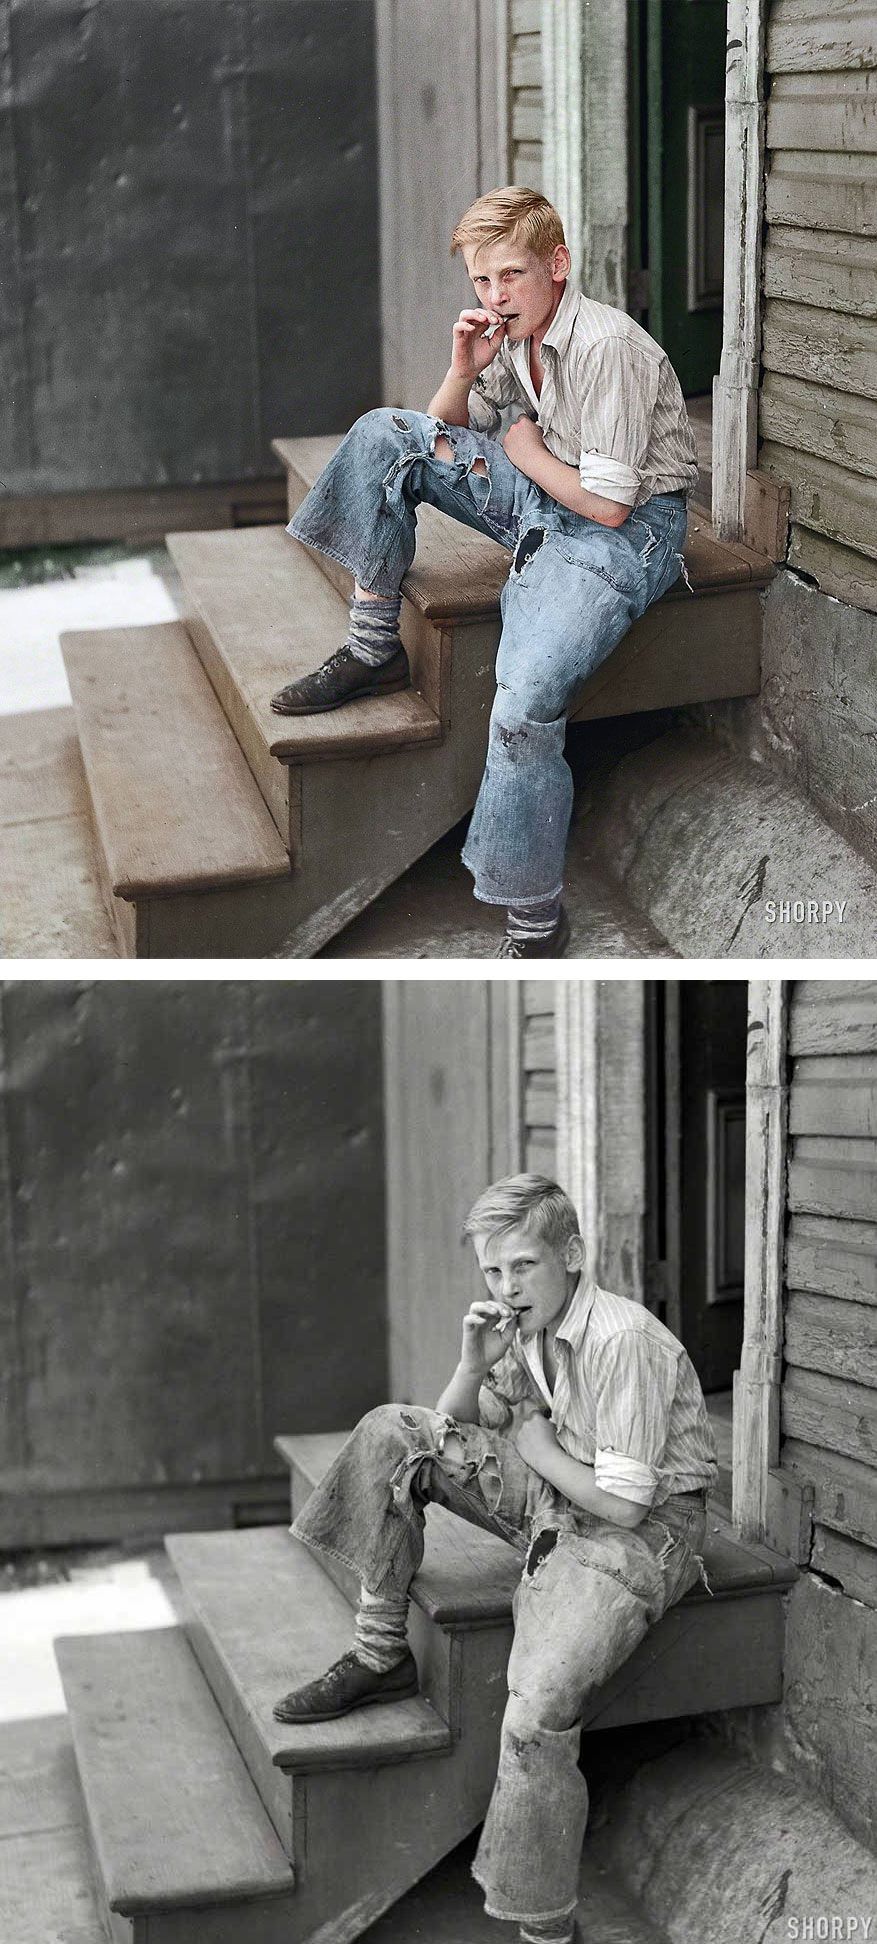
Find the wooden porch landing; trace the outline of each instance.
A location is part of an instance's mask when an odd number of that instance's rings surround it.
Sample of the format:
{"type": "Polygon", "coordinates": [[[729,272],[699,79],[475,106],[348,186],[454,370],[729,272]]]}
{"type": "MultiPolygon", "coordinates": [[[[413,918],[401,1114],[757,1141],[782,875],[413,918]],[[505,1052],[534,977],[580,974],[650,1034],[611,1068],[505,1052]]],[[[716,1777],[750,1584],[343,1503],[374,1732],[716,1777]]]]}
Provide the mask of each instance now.
{"type": "MultiPolygon", "coordinates": [[[[171,536],[169,544],[183,579],[186,623],[63,637],[97,839],[96,856],[119,952],[132,956],[312,956],[463,817],[473,804],[484,761],[507,552],[428,509],[422,509],[417,556],[403,588],[402,632],[412,669],[411,690],[296,722],[272,716],[269,695],[291,675],[314,667],[345,637],[347,574],[301,548],[279,526],[171,536]]],[[[685,554],[692,590],[680,582],[638,622],[618,651],[584,688],[573,716],[585,720],[755,693],[760,680],[761,592],[773,565],[744,547],[720,545],[696,509],[685,554]]],[[[289,507],[299,504],[337,440],[333,438],[277,442],[287,468],[289,507]]]]}

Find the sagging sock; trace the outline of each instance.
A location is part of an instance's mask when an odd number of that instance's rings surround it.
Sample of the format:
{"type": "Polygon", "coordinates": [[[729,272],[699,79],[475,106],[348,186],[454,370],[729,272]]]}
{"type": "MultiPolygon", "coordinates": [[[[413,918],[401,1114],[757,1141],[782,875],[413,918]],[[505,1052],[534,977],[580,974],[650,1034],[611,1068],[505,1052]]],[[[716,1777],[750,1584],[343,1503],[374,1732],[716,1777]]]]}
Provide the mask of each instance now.
{"type": "Polygon", "coordinates": [[[561,904],[561,892],[556,897],[525,908],[509,908],[507,913],[506,930],[508,936],[523,940],[533,940],[547,938],[555,928],[559,920],[561,904]]]}
{"type": "Polygon", "coordinates": [[[398,594],[389,598],[359,599],[355,595],[350,604],[347,643],[355,657],[370,667],[378,667],[386,662],[400,649],[399,624],[401,598],[398,594]]]}
{"type": "Polygon", "coordinates": [[[362,1586],[358,1604],[355,1623],[355,1651],[358,1659],[365,1665],[377,1672],[384,1672],[398,1664],[408,1649],[407,1626],[408,1597],[386,1598],[372,1593],[362,1586]]]}

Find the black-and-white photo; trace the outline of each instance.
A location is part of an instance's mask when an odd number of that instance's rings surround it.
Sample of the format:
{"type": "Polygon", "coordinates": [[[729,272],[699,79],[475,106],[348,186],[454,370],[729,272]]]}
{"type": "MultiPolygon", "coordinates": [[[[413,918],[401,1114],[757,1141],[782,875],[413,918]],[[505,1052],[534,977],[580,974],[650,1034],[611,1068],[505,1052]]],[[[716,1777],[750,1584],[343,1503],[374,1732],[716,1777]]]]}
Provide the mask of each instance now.
{"type": "Polygon", "coordinates": [[[660,1944],[871,1936],[875,1918],[873,1699],[875,1628],[875,982],[734,980],[6,981],[0,988],[0,1238],[4,1262],[0,1643],[0,1911],[7,1944],[295,1944],[482,1944],[501,1939],[660,1944]]]}

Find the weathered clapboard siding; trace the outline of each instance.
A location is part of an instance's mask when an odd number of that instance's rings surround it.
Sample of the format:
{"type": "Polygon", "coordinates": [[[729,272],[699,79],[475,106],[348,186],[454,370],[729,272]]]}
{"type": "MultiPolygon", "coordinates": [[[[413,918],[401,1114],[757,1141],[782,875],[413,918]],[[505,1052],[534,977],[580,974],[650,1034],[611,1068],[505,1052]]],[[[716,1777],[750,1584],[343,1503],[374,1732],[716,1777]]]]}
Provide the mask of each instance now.
{"type": "Polygon", "coordinates": [[[556,1067],[554,986],[552,981],[527,981],[523,997],[524,1167],[554,1177],[557,1165],[556,1139],[557,1123],[557,1071],[556,1067]]]}
{"type": "Polygon", "coordinates": [[[785,1266],[781,1463],[814,1490],[812,1568],[837,1583],[851,1596],[877,1606],[877,1221],[877,981],[806,981],[792,988],[788,1043],[790,1055],[788,1225],[785,1266]]]}
{"type": "Polygon", "coordinates": [[[509,72],[512,181],[539,190],[543,187],[543,159],[542,120],[543,110],[541,48],[541,0],[510,0],[509,72]]]}
{"type": "Polygon", "coordinates": [[[813,575],[824,591],[877,611],[877,486],[877,416],[870,401],[877,400],[877,7],[830,4],[832,0],[775,0],[769,11],[766,58],[770,86],[766,125],[768,164],[765,203],[767,225],[763,264],[763,378],[759,415],[759,467],[791,485],[790,563],[813,575]]]}

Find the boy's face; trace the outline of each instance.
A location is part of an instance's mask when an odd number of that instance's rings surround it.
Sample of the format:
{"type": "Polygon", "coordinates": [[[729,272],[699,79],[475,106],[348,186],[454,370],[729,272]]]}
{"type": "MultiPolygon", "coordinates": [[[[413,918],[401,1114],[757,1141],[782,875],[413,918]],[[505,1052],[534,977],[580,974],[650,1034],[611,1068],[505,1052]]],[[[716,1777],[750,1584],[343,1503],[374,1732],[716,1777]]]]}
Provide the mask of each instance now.
{"type": "Polygon", "coordinates": [[[584,1260],[584,1245],[581,1236],[572,1237],[560,1248],[532,1231],[526,1222],[496,1235],[475,1235],[473,1239],[477,1259],[491,1296],[514,1309],[521,1335],[529,1338],[546,1328],[553,1328],[560,1322],[574,1292],[584,1260]]]}
{"type": "Polygon", "coordinates": [[[501,319],[507,323],[506,337],[510,343],[522,342],[548,325],[558,306],[570,267],[569,252],[560,245],[546,260],[508,239],[502,239],[496,244],[464,247],[463,255],[478,303],[494,319],[501,319]]]}

